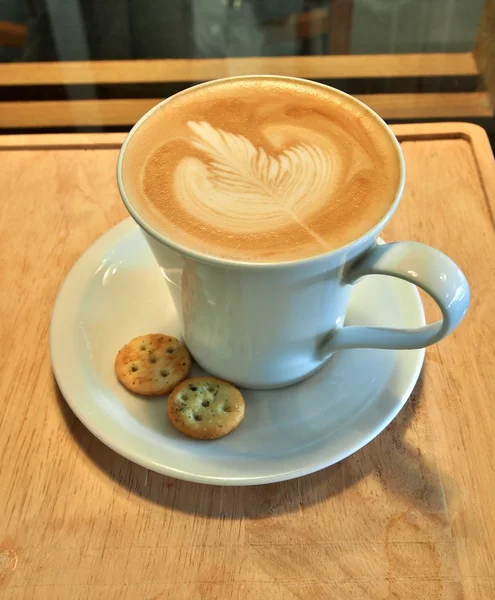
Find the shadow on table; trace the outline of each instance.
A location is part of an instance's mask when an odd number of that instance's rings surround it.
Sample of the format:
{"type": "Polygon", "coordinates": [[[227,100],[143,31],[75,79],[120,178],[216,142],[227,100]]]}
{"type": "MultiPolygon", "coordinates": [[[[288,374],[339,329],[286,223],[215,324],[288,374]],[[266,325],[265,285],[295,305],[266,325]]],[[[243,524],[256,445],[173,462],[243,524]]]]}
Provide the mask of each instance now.
{"type": "Polygon", "coordinates": [[[441,477],[436,466],[434,457],[429,457],[428,449],[420,448],[406,441],[405,436],[420,405],[424,400],[422,393],[424,374],[424,369],[411,397],[394,421],[375,439],[359,451],[339,463],[314,474],[281,483],[246,487],[227,487],[206,485],[177,480],[151,471],[124,458],[103,444],[78,420],[65,401],[56,383],[54,383],[61,412],[72,435],[88,458],[110,479],[129,492],[157,504],[187,513],[210,518],[229,519],[258,519],[298,511],[342,493],[351,488],[364,478],[373,478],[378,480],[375,484],[391,493],[402,497],[416,509],[432,513],[444,513],[445,501],[441,477]]]}

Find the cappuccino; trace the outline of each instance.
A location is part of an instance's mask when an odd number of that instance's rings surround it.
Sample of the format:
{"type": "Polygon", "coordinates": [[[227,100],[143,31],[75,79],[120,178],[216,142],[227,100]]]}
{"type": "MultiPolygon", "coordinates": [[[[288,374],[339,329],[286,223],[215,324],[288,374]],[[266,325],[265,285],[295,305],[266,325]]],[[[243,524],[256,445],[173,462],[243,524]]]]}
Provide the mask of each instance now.
{"type": "Polygon", "coordinates": [[[307,81],[273,76],[254,76],[216,81],[189,89],[170,98],[149,116],[132,135],[123,160],[123,183],[127,194],[139,214],[156,230],[177,244],[206,255],[241,261],[272,262],[296,260],[329,252],[355,240],[379,223],[393,203],[399,190],[401,169],[398,151],[385,127],[376,116],[355,100],[328,87],[307,81]]]}

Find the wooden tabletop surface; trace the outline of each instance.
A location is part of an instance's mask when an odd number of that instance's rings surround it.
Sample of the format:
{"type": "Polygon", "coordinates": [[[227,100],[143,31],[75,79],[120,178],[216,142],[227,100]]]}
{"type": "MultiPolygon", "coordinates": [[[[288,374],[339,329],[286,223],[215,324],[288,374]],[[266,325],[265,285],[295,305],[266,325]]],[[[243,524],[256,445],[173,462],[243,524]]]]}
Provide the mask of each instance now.
{"type": "MultiPolygon", "coordinates": [[[[482,129],[460,123],[396,126],[409,173],[402,205],[384,234],[387,239],[411,239],[431,244],[450,255],[466,273],[472,288],[472,306],[463,324],[450,337],[427,351],[425,366],[412,397],[392,424],[370,444],[343,462],[315,474],[281,484],[243,488],[210,487],[171,479],[137,466],[108,449],[79,422],[64,401],[53,378],[48,349],[50,314],[57,290],[77,257],[102,233],[126,216],[115,185],[115,163],[122,134],[16,136],[0,138],[0,344],[2,363],[0,378],[0,596],[2,600],[63,599],[282,600],[495,599],[495,287],[495,172],[490,147],[482,129]]],[[[427,302],[427,315],[434,317],[434,308],[427,302]]]]}

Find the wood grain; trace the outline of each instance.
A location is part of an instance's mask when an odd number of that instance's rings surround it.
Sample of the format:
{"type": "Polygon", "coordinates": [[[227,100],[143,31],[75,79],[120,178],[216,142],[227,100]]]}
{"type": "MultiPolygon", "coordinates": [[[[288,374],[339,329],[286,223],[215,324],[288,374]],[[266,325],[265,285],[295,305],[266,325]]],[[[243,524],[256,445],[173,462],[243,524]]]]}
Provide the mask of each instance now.
{"type": "Polygon", "coordinates": [[[0,211],[0,346],[3,358],[0,391],[0,590],[1,600],[133,600],[137,599],[212,600],[320,600],[331,598],[359,600],[487,600],[495,597],[494,409],[495,379],[494,334],[495,177],[492,154],[484,131],[471,124],[396,126],[409,171],[403,203],[384,235],[389,239],[413,239],[432,244],[449,254],[464,269],[472,287],[473,302],[465,323],[447,339],[428,350],[423,374],[409,402],[390,426],[368,446],[334,467],[290,482],[249,488],[220,488],[182,482],[150,472],[118,456],[90,434],[69,409],[54,384],[47,347],[50,313],[56,291],[75,260],[97,236],[125,217],[113,177],[121,135],[7,136],[0,139],[1,206],[0,211]]]}
{"type": "Polygon", "coordinates": [[[478,70],[472,53],[412,53],[404,54],[262,57],[218,59],[161,59],[139,60],[26,63],[0,64],[0,85],[6,86],[21,85],[58,85],[175,82],[195,82],[236,75],[261,74],[274,74],[316,79],[375,77],[478,75],[478,70]]]}
{"type": "MultiPolygon", "coordinates": [[[[147,98],[145,99],[115,99],[99,100],[2,102],[0,114],[0,128],[41,128],[100,126],[121,126],[130,127],[146,112],[162,100],[161,98],[147,98]]],[[[368,105],[385,119],[438,118],[480,117],[493,116],[493,111],[487,92],[473,92],[471,93],[428,93],[422,94],[404,93],[357,95],[356,97],[368,105]]]]}

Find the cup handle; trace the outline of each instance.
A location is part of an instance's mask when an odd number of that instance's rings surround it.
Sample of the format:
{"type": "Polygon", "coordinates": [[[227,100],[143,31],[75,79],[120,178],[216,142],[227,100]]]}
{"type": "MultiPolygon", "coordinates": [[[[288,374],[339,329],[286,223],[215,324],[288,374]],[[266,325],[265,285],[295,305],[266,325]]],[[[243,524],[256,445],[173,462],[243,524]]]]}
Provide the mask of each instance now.
{"type": "Polygon", "coordinates": [[[345,326],[328,333],[321,342],[320,351],[322,359],[337,350],[357,348],[400,349],[412,349],[423,348],[437,342],[446,336],[458,326],[467,312],[470,300],[470,291],[466,278],[458,266],[442,252],[417,242],[398,242],[375,246],[366,254],[350,266],[343,276],[344,284],[353,284],[365,275],[378,274],[400,278],[416,285],[428,293],[436,302],[441,310],[443,318],[435,323],[416,328],[408,329],[350,326],[345,326]]]}

